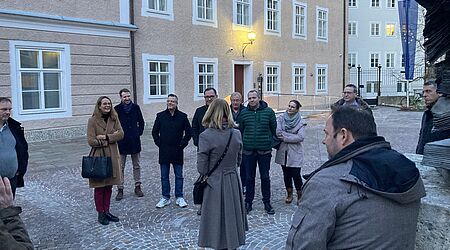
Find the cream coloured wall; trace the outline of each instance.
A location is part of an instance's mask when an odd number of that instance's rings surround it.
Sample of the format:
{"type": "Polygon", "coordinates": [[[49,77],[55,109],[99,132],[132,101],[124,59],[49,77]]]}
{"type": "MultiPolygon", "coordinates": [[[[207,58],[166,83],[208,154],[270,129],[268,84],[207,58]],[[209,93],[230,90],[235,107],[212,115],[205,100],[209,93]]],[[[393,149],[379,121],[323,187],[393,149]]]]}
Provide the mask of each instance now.
{"type": "MultiPolygon", "coordinates": [[[[138,103],[142,106],[146,121],[153,121],[157,112],[165,108],[165,98],[151,104],[143,104],[143,67],[141,58],[142,54],[174,55],[175,61],[175,92],[179,97],[179,108],[191,116],[197,107],[203,104],[203,100],[194,100],[194,74],[193,57],[218,58],[218,87],[219,95],[223,97],[234,91],[233,80],[233,60],[245,61],[252,64],[252,78],[250,84],[256,82],[257,75],[264,72],[264,61],[275,62],[281,62],[281,93],[291,93],[291,63],[305,63],[307,67],[307,94],[315,94],[315,64],[328,64],[328,95],[334,95],[339,96],[342,90],[343,62],[344,31],[343,8],[347,6],[340,1],[301,1],[308,4],[308,17],[307,40],[292,39],[292,1],[282,0],[281,36],[264,35],[264,0],[253,0],[253,25],[252,29],[257,35],[255,43],[248,46],[245,52],[245,58],[241,57],[242,43],[247,41],[247,31],[233,30],[232,19],[233,12],[232,1],[218,1],[218,20],[217,28],[200,25],[193,25],[192,18],[192,1],[174,1],[174,21],[152,17],[141,16],[141,1],[135,1],[135,23],[139,29],[136,33],[136,59],[138,103]],[[328,43],[316,41],[316,6],[328,8],[328,43]],[[234,48],[232,52],[227,53],[230,47],[234,48]]],[[[265,95],[269,103],[274,102],[269,96],[265,95]]]]}
{"type": "Polygon", "coordinates": [[[65,16],[79,18],[94,19],[100,21],[110,21],[119,22],[120,18],[119,0],[2,0],[0,3],[0,9],[20,10],[25,11],[55,15],[65,16]]]}
{"type": "Polygon", "coordinates": [[[71,73],[71,87],[72,117],[56,119],[34,120],[26,120],[22,122],[27,131],[64,128],[73,127],[82,127],[86,125],[88,119],[92,114],[97,98],[102,95],[108,95],[116,104],[119,102],[118,91],[125,87],[130,88],[131,79],[130,72],[130,43],[128,38],[101,37],[97,36],[41,31],[35,31],[0,27],[0,96],[11,96],[11,85],[9,47],[9,41],[28,41],[65,44],[70,45],[71,73]]]}

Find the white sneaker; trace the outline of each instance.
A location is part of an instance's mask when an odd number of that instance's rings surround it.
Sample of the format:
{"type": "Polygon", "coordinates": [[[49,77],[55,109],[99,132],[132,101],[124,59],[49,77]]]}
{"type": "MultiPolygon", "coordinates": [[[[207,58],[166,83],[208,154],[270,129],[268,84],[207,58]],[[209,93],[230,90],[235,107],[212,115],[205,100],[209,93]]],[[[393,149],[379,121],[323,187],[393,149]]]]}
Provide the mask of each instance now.
{"type": "Polygon", "coordinates": [[[171,203],[170,199],[169,199],[162,197],[164,198],[161,198],[159,202],[156,204],[156,208],[162,208],[170,204],[171,203]]]}
{"type": "Polygon", "coordinates": [[[180,207],[182,208],[187,207],[188,204],[186,202],[183,197],[180,197],[176,199],[176,204],[180,207]]]}

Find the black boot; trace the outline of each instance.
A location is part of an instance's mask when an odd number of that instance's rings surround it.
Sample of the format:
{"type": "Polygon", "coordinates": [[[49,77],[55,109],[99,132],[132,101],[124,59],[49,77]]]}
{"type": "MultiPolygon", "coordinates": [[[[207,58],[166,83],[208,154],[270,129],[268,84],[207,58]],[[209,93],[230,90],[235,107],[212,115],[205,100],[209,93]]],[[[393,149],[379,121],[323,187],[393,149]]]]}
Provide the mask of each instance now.
{"type": "Polygon", "coordinates": [[[109,221],[107,217],[105,212],[98,212],[98,222],[103,225],[108,225],[109,223],[109,221]]]}
{"type": "Polygon", "coordinates": [[[245,208],[248,215],[251,210],[252,212],[252,203],[245,203],[245,208]]]}
{"type": "Polygon", "coordinates": [[[113,215],[109,212],[104,213],[106,214],[107,221],[108,220],[114,222],[119,222],[119,218],[113,215]]]}
{"type": "Polygon", "coordinates": [[[267,214],[271,215],[276,213],[275,212],[272,206],[271,206],[270,202],[264,202],[264,208],[267,213],[267,214]]]}

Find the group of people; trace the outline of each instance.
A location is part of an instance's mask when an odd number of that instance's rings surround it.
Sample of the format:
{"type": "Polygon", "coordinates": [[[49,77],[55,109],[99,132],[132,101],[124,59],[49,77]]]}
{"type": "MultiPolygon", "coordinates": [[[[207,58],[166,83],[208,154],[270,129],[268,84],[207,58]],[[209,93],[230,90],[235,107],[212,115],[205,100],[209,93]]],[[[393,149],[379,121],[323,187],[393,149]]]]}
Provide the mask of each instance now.
{"type": "MultiPolygon", "coordinates": [[[[330,159],[307,176],[303,185],[300,171],[303,161],[303,144],[306,124],[299,113],[301,103],[291,99],[285,112],[276,118],[274,111],[259,97],[259,93],[253,89],[247,93],[248,105],[242,106],[242,96],[236,92],[231,95],[231,105],[219,98],[215,89],[209,88],[204,91],[205,104],[196,110],[191,126],[186,114],[178,109],[178,98],[174,93],[167,96],[167,108],[157,114],[152,131],[153,140],[159,149],[159,160],[161,175],[161,198],[155,207],[162,208],[170,204],[171,194],[169,176],[171,163],[174,169],[176,204],[181,207],[188,206],[183,194],[183,152],[192,137],[197,150],[197,171],[203,176],[218,164],[207,180],[202,206],[198,212],[201,216],[198,246],[219,249],[233,249],[245,244],[245,233],[248,229],[247,214],[251,212],[255,193],[255,179],[257,166],[260,174],[262,199],[266,213],[275,214],[271,201],[270,165],[274,138],[280,142],[274,161],[281,165],[287,196],[284,202],[291,203],[294,198],[294,186],[297,193],[297,208],[293,216],[286,244],[286,249],[372,248],[413,249],[421,197],[425,197],[425,190],[418,170],[413,162],[391,148],[389,142],[377,134],[375,120],[369,106],[357,96],[356,87],[350,84],[345,86],[342,98],[331,107],[331,114],[326,122],[323,143],[330,159]]],[[[94,198],[99,223],[106,225],[120,220],[109,212],[113,185],[117,185],[116,200],[120,201],[124,195],[123,177],[127,154],[131,155],[136,196],[142,197],[139,159],[141,148],[140,138],[144,129],[144,120],[139,106],[131,101],[129,89],[122,89],[119,94],[122,102],[113,109],[111,99],[106,96],[99,97],[87,128],[88,143],[91,147],[104,149],[105,155],[111,157],[113,169],[112,177],[100,180],[91,178],[88,183],[94,190],[94,198]]],[[[7,98],[0,98],[1,138],[0,225],[2,229],[0,246],[20,246],[33,248],[19,215],[21,209],[12,205],[15,188],[23,185],[23,176],[26,171],[28,159],[28,146],[19,123],[10,117],[11,101],[7,98]]],[[[417,152],[422,154],[424,143],[450,136],[433,134],[428,111],[439,97],[435,82],[426,82],[423,91],[427,110],[424,114],[417,152]]],[[[93,154],[100,155],[103,150],[95,150],[93,154]]]]}

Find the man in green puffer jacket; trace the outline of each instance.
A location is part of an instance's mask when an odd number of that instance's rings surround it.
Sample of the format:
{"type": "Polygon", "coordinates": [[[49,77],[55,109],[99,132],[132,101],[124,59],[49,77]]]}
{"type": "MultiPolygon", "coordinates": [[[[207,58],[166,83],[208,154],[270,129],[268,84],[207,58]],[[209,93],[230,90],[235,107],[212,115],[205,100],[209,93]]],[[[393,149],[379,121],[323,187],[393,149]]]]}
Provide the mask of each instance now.
{"type": "Polygon", "coordinates": [[[268,107],[267,103],[259,99],[259,93],[255,90],[248,91],[248,104],[247,108],[243,109],[238,121],[239,127],[242,133],[243,141],[243,164],[246,174],[246,185],[245,203],[247,214],[252,210],[252,204],[255,193],[255,187],[256,167],[259,166],[261,182],[261,190],[263,198],[264,208],[268,214],[274,214],[275,212],[270,203],[270,177],[269,173],[270,167],[272,148],[272,138],[276,131],[276,119],[274,111],[268,107]]]}

